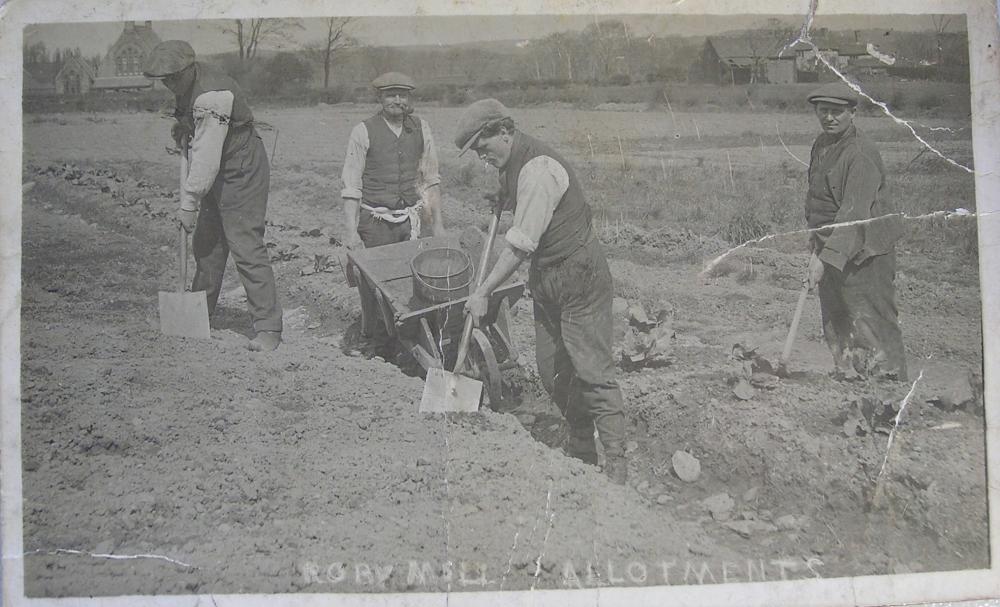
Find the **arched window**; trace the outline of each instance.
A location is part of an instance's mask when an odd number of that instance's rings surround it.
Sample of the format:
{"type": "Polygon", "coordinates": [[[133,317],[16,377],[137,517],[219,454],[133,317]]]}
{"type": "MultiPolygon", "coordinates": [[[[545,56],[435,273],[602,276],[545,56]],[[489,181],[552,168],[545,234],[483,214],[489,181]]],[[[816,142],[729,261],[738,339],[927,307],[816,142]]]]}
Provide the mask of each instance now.
{"type": "Polygon", "coordinates": [[[80,75],[74,72],[69,74],[65,80],[65,94],[70,95],[79,95],[81,92],[81,80],[80,75]]]}
{"type": "Polygon", "coordinates": [[[117,75],[121,76],[136,75],[141,74],[143,57],[141,51],[132,46],[128,46],[121,50],[116,58],[116,67],[117,75]]]}

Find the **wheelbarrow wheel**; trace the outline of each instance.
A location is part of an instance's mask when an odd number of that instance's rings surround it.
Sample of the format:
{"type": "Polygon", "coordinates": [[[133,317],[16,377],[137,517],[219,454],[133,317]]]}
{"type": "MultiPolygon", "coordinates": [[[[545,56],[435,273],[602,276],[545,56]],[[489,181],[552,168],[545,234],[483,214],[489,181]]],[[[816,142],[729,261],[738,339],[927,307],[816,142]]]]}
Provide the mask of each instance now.
{"type": "Polygon", "coordinates": [[[489,400],[490,409],[498,410],[502,401],[502,376],[492,344],[486,334],[479,329],[474,329],[472,333],[472,342],[470,350],[470,359],[477,371],[479,378],[484,384],[489,400]]]}

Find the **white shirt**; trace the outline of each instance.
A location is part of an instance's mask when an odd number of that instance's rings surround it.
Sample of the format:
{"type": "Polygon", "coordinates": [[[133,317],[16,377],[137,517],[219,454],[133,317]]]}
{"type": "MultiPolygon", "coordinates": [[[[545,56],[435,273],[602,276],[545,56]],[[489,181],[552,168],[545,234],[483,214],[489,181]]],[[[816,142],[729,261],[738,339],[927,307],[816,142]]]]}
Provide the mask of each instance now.
{"type": "Polygon", "coordinates": [[[528,253],[534,253],[542,236],[548,227],[555,209],[569,188],[569,175],[565,168],[554,158],[544,155],[534,157],[523,165],[518,177],[517,186],[517,200],[512,227],[507,231],[505,238],[510,245],[528,253]]]}
{"type": "Polygon", "coordinates": [[[223,147],[228,131],[234,98],[233,93],[227,90],[205,92],[197,97],[192,105],[192,112],[194,120],[194,134],[189,152],[189,171],[180,193],[181,208],[185,210],[197,210],[201,200],[211,188],[219,171],[223,147]]]}
{"type": "MultiPolygon", "coordinates": [[[[370,140],[366,125],[362,121],[352,129],[349,139],[342,172],[343,189],[341,193],[342,198],[362,199],[363,175],[367,152],[370,146],[370,140]]],[[[423,143],[423,149],[418,167],[418,181],[416,185],[417,193],[422,197],[427,188],[440,184],[438,161],[430,129],[426,120],[420,120],[423,143]]],[[[402,131],[402,126],[395,126],[386,121],[387,125],[398,137],[402,131]]]]}

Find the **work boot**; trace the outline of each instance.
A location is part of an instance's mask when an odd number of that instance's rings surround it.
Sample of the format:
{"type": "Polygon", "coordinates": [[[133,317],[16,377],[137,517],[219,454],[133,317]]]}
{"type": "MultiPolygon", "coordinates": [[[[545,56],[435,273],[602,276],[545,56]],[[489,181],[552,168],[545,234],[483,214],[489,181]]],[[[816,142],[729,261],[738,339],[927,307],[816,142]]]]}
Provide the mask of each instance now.
{"type": "Polygon", "coordinates": [[[249,342],[247,346],[250,351],[272,351],[276,349],[281,342],[281,331],[259,331],[255,337],[249,342]]]}
{"type": "Polygon", "coordinates": [[[596,446],[592,429],[578,431],[571,429],[571,431],[566,448],[566,454],[570,456],[578,459],[588,464],[596,466],[598,462],[596,446]]]}
{"type": "Polygon", "coordinates": [[[625,486],[627,479],[627,458],[623,455],[607,455],[605,458],[605,463],[603,471],[610,481],[616,484],[625,486]]]}

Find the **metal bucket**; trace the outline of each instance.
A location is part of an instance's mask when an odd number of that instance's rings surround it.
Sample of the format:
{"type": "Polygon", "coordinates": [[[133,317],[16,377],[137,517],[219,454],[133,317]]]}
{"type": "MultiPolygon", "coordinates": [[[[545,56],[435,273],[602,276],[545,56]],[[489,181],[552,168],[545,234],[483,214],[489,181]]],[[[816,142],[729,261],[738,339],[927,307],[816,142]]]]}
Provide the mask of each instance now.
{"type": "Polygon", "coordinates": [[[473,278],[473,268],[471,258],[464,250],[447,247],[425,249],[411,259],[414,295],[433,303],[444,303],[457,300],[469,295],[469,287],[473,278]]]}

